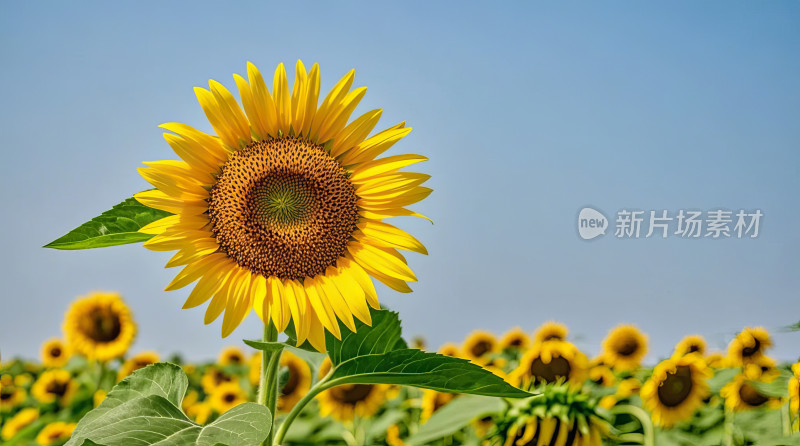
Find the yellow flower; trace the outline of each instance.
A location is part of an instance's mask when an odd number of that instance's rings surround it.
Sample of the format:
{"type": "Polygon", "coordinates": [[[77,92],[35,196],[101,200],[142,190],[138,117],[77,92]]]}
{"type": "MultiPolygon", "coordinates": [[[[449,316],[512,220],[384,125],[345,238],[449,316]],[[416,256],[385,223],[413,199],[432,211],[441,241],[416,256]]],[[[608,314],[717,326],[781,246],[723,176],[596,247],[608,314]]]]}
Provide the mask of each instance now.
{"type": "Polygon", "coordinates": [[[725,398],[725,405],[729,410],[738,411],[753,409],[761,407],[778,408],[781,404],[780,399],[770,397],[759,392],[744,375],[740,374],[722,388],[721,392],[721,396],[725,398]]]}
{"type": "Polygon", "coordinates": [[[38,419],[40,410],[32,408],[25,408],[9,419],[5,421],[0,432],[0,436],[4,440],[10,440],[15,436],[24,428],[38,419]]]}
{"type": "Polygon", "coordinates": [[[140,172],[156,189],[135,194],[140,203],[175,214],[148,225],[140,231],[156,235],[144,245],[156,251],[178,251],[166,266],[186,266],[166,288],[171,291],[198,281],[183,308],[192,308],[210,300],[204,321],[209,324],[223,313],[222,336],[228,336],[254,308],[265,323],[271,319],[281,332],[293,321],[299,343],[308,339],[318,350],[324,350],[324,328],[339,338],[338,319],[355,332],[354,317],[370,325],[369,307],[380,308],[371,277],[400,292],[411,292],[406,282],[417,280],[398,249],[428,254],[424,246],[413,236],[381,220],[396,216],[422,216],[405,208],[429,196],[431,189],[421,186],[430,176],[399,170],[428,158],[417,155],[400,155],[375,159],[412,130],[401,123],[368,137],[380,118],[381,110],[370,111],[348,124],[351,115],[367,89],[363,87],[350,91],[354,78],[354,70],[344,76],[318,106],[320,75],[316,63],[309,72],[298,60],[294,88],[290,91],[283,63],[276,70],[271,94],[256,66],[247,63],[248,80],[234,74],[243,108],[226,88],[216,81],[210,81],[210,90],[195,87],[195,93],[216,135],[209,135],[184,124],[170,123],[161,126],[170,132],[164,138],[183,161],[148,162],[140,172]]]}
{"type": "Polygon", "coordinates": [[[491,359],[491,355],[499,351],[499,345],[495,336],[488,332],[480,330],[476,330],[467,337],[461,348],[461,357],[468,359],[477,364],[487,364],[491,359]]]}
{"type": "Polygon", "coordinates": [[[63,406],[68,406],[72,399],[77,389],[77,385],[68,371],[61,369],[52,369],[42,373],[32,387],[31,392],[34,397],[40,402],[45,404],[57,402],[63,406]]]}
{"type": "Polygon", "coordinates": [[[104,361],[123,356],[130,346],[136,336],[136,327],[130,310],[125,304],[118,293],[107,293],[95,292],[74,302],[66,313],[64,327],[67,343],[71,351],[81,353],[89,358],[104,361]]]}
{"type": "Polygon", "coordinates": [[[280,361],[282,367],[286,367],[289,375],[288,379],[281,390],[278,398],[277,405],[278,410],[286,411],[290,411],[301,398],[307,394],[311,386],[311,372],[307,363],[289,351],[285,351],[282,355],[280,361]]]}
{"type": "Polygon", "coordinates": [[[461,357],[461,351],[459,347],[454,344],[450,343],[446,343],[440,347],[438,353],[442,355],[453,357],[461,357]]]}
{"type": "Polygon", "coordinates": [[[70,354],[68,348],[60,339],[53,338],[48,340],[42,345],[41,352],[42,363],[45,367],[56,368],[62,367],[66,364],[70,357],[70,354]]]}
{"type": "Polygon", "coordinates": [[[567,381],[573,386],[580,386],[587,377],[588,359],[575,345],[566,341],[552,340],[548,341],[535,343],[531,349],[525,353],[520,360],[519,365],[511,374],[509,378],[510,382],[523,386],[539,383],[554,383],[558,381],[567,381]]]}
{"type": "Polygon", "coordinates": [[[25,387],[29,385],[33,380],[32,376],[28,373],[24,373],[14,377],[13,384],[18,387],[25,387]]]}
{"type": "Polygon", "coordinates": [[[641,389],[642,385],[640,381],[636,378],[632,377],[623,380],[619,383],[615,396],[620,399],[625,399],[639,393],[641,389]]]}
{"type": "Polygon", "coordinates": [[[93,395],[93,407],[98,407],[105,399],[107,395],[106,391],[102,389],[98,389],[93,395]]]}
{"type": "Polygon", "coordinates": [[[601,365],[597,365],[589,369],[589,379],[599,386],[605,387],[609,387],[614,385],[616,381],[615,377],[613,373],[608,366],[601,365]]]}
{"type": "Polygon", "coordinates": [[[202,425],[206,423],[209,419],[212,413],[212,409],[211,404],[204,402],[196,403],[191,405],[186,408],[186,414],[191,418],[198,424],[202,425]]]}
{"type": "Polygon", "coordinates": [[[518,327],[515,327],[504,334],[504,335],[500,342],[502,350],[525,350],[530,346],[531,342],[530,338],[523,330],[518,327]]]}
{"type": "Polygon", "coordinates": [[[214,367],[208,367],[201,379],[201,385],[205,394],[210,394],[218,387],[223,384],[235,382],[233,377],[214,367]]]}
{"type": "Polygon", "coordinates": [[[48,446],[61,443],[69,439],[76,426],[76,423],[69,423],[61,421],[57,421],[48,424],[40,431],[36,438],[37,445],[48,446]]]}
{"type": "Polygon", "coordinates": [[[234,407],[247,401],[247,395],[241,388],[238,383],[232,382],[227,382],[219,385],[210,393],[209,402],[211,406],[217,413],[222,414],[226,412],[234,407]]]}
{"type": "Polygon", "coordinates": [[[244,353],[241,348],[234,346],[228,346],[221,351],[219,355],[218,360],[219,365],[223,366],[232,365],[243,365],[245,362],[245,357],[244,353]]]}
{"type": "MultiPolygon", "coordinates": [[[[331,416],[340,421],[350,421],[357,417],[362,418],[374,415],[386,399],[386,392],[389,386],[385,385],[361,384],[347,384],[329,389],[320,393],[316,397],[320,405],[320,416],[331,416]]],[[[330,371],[331,365],[330,359],[326,358],[320,366],[319,375],[324,376],[330,371]]]]}
{"type": "Polygon", "coordinates": [[[617,370],[632,370],[638,368],[643,358],[647,352],[647,336],[642,333],[639,329],[632,325],[620,325],[609,332],[603,343],[603,355],[604,359],[608,365],[617,370]]]}
{"type": "Polygon", "coordinates": [[[422,410],[419,422],[424,423],[437,411],[454,399],[459,394],[440,392],[434,390],[426,389],[423,392],[421,407],[422,410]]]}
{"type": "Polygon", "coordinates": [[[25,400],[26,394],[25,389],[15,386],[12,379],[9,374],[9,383],[4,383],[0,384],[0,411],[5,412],[10,410],[20,405],[25,400]]]}
{"type": "Polygon", "coordinates": [[[682,356],[691,353],[698,353],[701,355],[706,355],[707,345],[705,340],[702,336],[696,335],[690,335],[683,338],[675,347],[673,355],[678,356],[682,356]]]}
{"type": "Polygon", "coordinates": [[[698,352],[682,356],[675,356],[660,363],[655,367],[652,375],[641,388],[641,396],[645,407],[651,412],[654,423],[663,427],[669,427],[680,421],[688,419],[703,403],[703,399],[710,395],[707,379],[711,377],[711,372],[698,352]]]}
{"type": "Polygon", "coordinates": [[[766,356],[761,356],[758,360],[749,362],[743,366],[742,374],[749,380],[759,380],[765,382],[770,382],[779,376],[781,372],[777,369],[775,360],[766,356]]]}
{"type": "Polygon", "coordinates": [[[772,346],[772,341],[768,332],[762,327],[750,328],[752,327],[746,327],[731,341],[728,347],[728,360],[731,366],[735,367],[744,365],[750,362],[756,362],[764,356],[766,350],[772,346]]]}
{"type": "Polygon", "coordinates": [[[120,369],[117,376],[117,380],[120,381],[135,371],[149,365],[157,363],[160,361],[160,357],[158,353],[153,351],[144,351],[126,360],[120,369]]]}
{"type": "Polygon", "coordinates": [[[789,381],[788,385],[789,405],[791,411],[795,417],[800,417],[800,378],[795,374],[789,381]]]}
{"type": "Polygon", "coordinates": [[[534,343],[555,340],[565,341],[568,335],[568,329],[565,324],[553,321],[548,321],[541,325],[535,332],[533,341],[534,343]]]}
{"type": "Polygon", "coordinates": [[[400,429],[397,424],[393,424],[387,428],[386,437],[386,443],[390,446],[408,446],[400,437],[400,429]]]}
{"type": "Polygon", "coordinates": [[[727,360],[724,354],[720,352],[713,352],[708,354],[705,358],[705,360],[708,366],[715,369],[721,368],[725,368],[727,365],[727,360]]]}

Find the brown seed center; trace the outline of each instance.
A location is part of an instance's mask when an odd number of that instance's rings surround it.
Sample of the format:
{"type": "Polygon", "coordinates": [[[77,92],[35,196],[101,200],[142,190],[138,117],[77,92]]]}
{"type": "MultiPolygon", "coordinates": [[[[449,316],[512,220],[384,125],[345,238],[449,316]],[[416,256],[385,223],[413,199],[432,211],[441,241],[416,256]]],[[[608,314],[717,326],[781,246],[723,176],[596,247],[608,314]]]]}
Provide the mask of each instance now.
{"type": "Polygon", "coordinates": [[[373,390],[374,385],[364,384],[355,384],[351,385],[340,386],[332,389],[332,396],[338,401],[343,404],[354,406],[358,403],[365,400],[373,390]]]}
{"type": "Polygon", "coordinates": [[[117,339],[121,333],[122,324],[119,316],[111,307],[105,306],[99,306],[92,309],[79,323],[80,330],[86,336],[96,342],[101,343],[108,343],[117,339]]]}
{"type": "Polygon", "coordinates": [[[745,357],[750,357],[754,355],[759,352],[760,348],[761,345],[759,340],[755,338],[755,344],[751,347],[744,347],[742,350],[742,356],[745,357]]]}
{"type": "Polygon", "coordinates": [[[665,380],[661,384],[658,388],[657,393],[659,399],[664,406],[671,407],[678,406],[686,400],[690,394],[693,386],[691,369],[687,366],[678,366],[674,373],[667,373],[665,380]]]}
{"type": "Polygon", "coordinates": [[[549,383],[555,382],[559,379],[568,379],[571,370],[571,366],[568,360],[562,357],[553,357],[549,363],[545,363],[539,358],[534,359],[531,363],[530,370],[531,376],[537,380],[549,383]]]}
{"type": "Polygon", "coordinates": [[[216,184],[210,189],[209,212],[213,233],[224,252],[241,266],[266,277],[275,276],[283,280],[311,277],[321,274],[344,254],[351,235],[355,231],[358,218],[357,196],[345,170],[320,146],[301,138],[285,137],[279,139],[255,142],[233,154],[224,166],[216,184]]]}
{"type": "Polygon", "coordinates": [[[747,404],[752,407],[757,407],[762,405],[768,401],[769,399],[761,393],[748,383],[744,383],[740,388],[739,393],[741,400],[747,404]]]}
{"type": "Polygon", "coordinates": [[[617,353],[622,356],[629,356],[633,354],[638,351],[639,345],[635,339],[629,337],[621,340],[617,342],[616,349],[617,353]]]}

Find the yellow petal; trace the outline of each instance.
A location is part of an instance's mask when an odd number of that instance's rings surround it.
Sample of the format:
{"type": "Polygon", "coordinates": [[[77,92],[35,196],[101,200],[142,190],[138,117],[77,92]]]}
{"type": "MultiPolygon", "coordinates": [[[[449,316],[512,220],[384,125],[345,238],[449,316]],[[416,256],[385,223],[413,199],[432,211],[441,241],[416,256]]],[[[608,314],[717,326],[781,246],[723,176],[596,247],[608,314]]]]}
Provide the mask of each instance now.
{"type": "Polygon", "coordinates": [[[382,220],[388,218],[402,216],[411,216],[425,219],[433,223],[432,219],[422,214],[403,208],[391,208],[387,209],[381,209],[375,210],[359,209],[359,214],[364,218],[372,220],[382,220]]]}
{"type": "Polygon", "coordinates": [[[259,140],[266,139],[269,135],[263,119],[259,116],[257,107],[256,107],[251,88],[247,81],[238,74],[234,74],[233,76],[238,89],[244,110],[253,132],[259,140]]]}
{"type": "Polygon", "coordinates": [[[383,249],[376,247],[362,244],[358,242],[351,242],[348,246],[348,250],[358,264],[365,268],[369,266],[385,275],[406,281],[417,281],[416,277],[407,264],[402,261],[390,250],[383,249]]]}
{"type": "Polygon", "coordinates": [[[284,134],[288,134],[290,128],[291,114],[291,101],[286,73],[283,63],[280,63],[276,69],[273,82],[273,94],[277,112],[278,127],[284,134]]]}
{"type": "Polygon", "coordinates": [[[188,297],[182,308],[187,309],[196,307],[207,301],[218,292],[233,271],[231,263],[227,260],[214,267],[205,274],[198,282],[188,297]]]}
{"type": "Polygon", "coordinates": [[[172,291],[183,287],[197,280],[212,267],[225,260],[226,256],[223,254],[220,253],[216,254],[212,254],[203,258],[197,262],[187,266],[179,273],[175,277],[166,288],[166,291],[172,291]]]}
{"type": "Polygon", "coordinates": [[[354,79],[355,70],[352,70],[343,77],[336,84],[325,98],[317,110],[311,126],[309,132],[311,139],[316,142],[324,142],[318,140],[319,132],[323,122],[327,119],[329,112],[334,111],[336,105],[340,103],[345,97],[349,91],[354,79]]]}
{"type": "Polygon", "coordinates": [[[349,257],[343,257],[338,260],[338,266],[344,270],[348,271],[357,282],[365,293],[365,297],[370,306],[376,309],[380,309],[380,305],[378,300],[377,293],[371,280],[368,273],[365,270],[349,257]]]}
{"type": "Polygon", "coordinates": [[[204,159],[212,159],[216,161],[214,164],[218,164],[227,159],[228,153],[223,143],[219,138],[196,129],[188,125],[180,123],[165,123],[158,126],[181,136],[186,140],[192,142],[195,149],[201,152],[197,155],[204,159]]]}
{"type": "Polygon", "coordinates": [[[329,267],[325,274],[330,276],[345,299],[352,314],[367,325],[371,325],[371,317],[365,297],[365,292],[356,280],[349,274],[341,269],[333,267],[329,267]]]}
{"type": "Polygon", "coordinates": [[[170,268],[183,265],[187,265],[195,262],[206,256],[215,252],[219,249],[216,244],[207,246],[198,246],[194,244],[182,248],[169,260],[165,266],[165,268],[170,268]]]}
{"type": "Polygon", "coordinates": [[[271,302],[271,309],[273,321],[279,332],[284,332],[291,318],[291,315],[288,304],[284,296],[285,293],[283,283],[275,276],[267,278],[268,289],[271,302]]]}
{"type": "Polygon", "coordinates": [[[347,328],[354,332],[356,331],[353,316],[346,301],[330,278],[324,275],[320,275],[315,278],[318,293],[321,298],[327,299],[339,320],[343,322],[347,328]]]}
{"type": "Polygon", "coordinates": [[[134,198],[142,204],[153,208],[163,210],[175,214],[181,214],[185,213],[191,215],[199,215],[207,211],[208,206],[205,200],[184,200],[172,197],[158,190],[148,190],[134,194],[134,198]]]}
{"type": "Polygon", "coordinates": [[[214,130],[220,138],[222,142],[231,148],[239,148],[239,140],[236,129],[232,129],[226,119],[215,98],[213,93],[200,87],[195,87],[194,90],[198,100],[209,122],[214,130]]]}
{"type": "Polygon", "coordinates": [[[295,134],[301,134],[305,117],[308,87],[307,82],[308,75],[301,60],[298,60],[296,64],[296,72],[294,84],[291,97],[291,101],[292,119],[291,126],[294,130],[295,134]]]}
{"type": "Polygon", "coordinates": [[[155,221],[148,224],[141,228],[140,228],[138,232],[155,235],[163,233],[168,228],[178,224],[179,220],[179,215],[172,215],[155,221]]]}
{"type": "Polygon", "coordinates": [[[225,338],[241,323],[243,319],[248,313],[249,308],[251,308],[250,284],[252,273],[244,268],[237,284],[232,288],[227,298],[226,309],[223,316],[222,331],[222,337],[225,338]]]}
{"type": "Polygon", "coordinates": [[[373,198],[377,200],[385,199],[385,197],[391,198],[402,194],[425,182],[430,179],[430,175],[426,174],[410,172],[400,172],[380,176],[359,185],[356,190],[359,196],[373,198]]]}
{"type": "Polygon", "coordinates": [[[382,109],[376,109],[364,114],[348,125],[340,132],[334,136],[334,142],[331,148],[331,156],[335,157],[341,154],[347,150],[364,141],[364,140],[374,128],[377,124],[382,113],[382,109]]]}
{"type": "Polygon", "coordinates": [[[374,160],[376,157],[390,148],[398,141],[410,133],[412,129],[411,127],[400,127],[396,126],[383,131],[369,138],[352,149],[339,156],[343,165],[350,165],[374,160]]]}
{"type": "Polygon", "coordinates": [[[309,74],[306,85],[306,99],[303,125],[300,133],[307,136],[309,134],[312,123],[317,112],[317,107],[320,89],[320,77],[319,66],[315,62],[309,74]]]}
{"type": "Polygon", "coordinates": [[[365,221],[358,224],[357,226],[363,234],[373,239],[380,241],[384,247],[388,247],[402,249],[416,252],[427,255],[427,250],[421,242],[406,232],[392,225],[383,222],[365,221]]]}
{"type": "Polygon", "coordinates": [[[245,273],[241,268],[235,267],[231,274],[227,276],[227,279],[212,299],[206,311],[204,321],[205,325],[209,324],[218,318],[225,308],[228,301],[228,297],[235,288],[239,282],[239,278],[245,273]]]}
{"type": "Polygon", "coordinates": [[[210,89],[216,100],[220,111],[230,130],[235,136],[239,140],[239,144],[248,143],[252,140],[249,122],[231,93],[221,84],[211,79],[209,82],[210,89]]]}
{"type": "Polygon", "coordinates": [[[254,310],[265,324],[270,321],[270,310],[271,306],[269,300],[268,302],[267,282],[265,277],[256,273],[253,277],[252,285],[253,305],[254,310]]]}
{"type": "Polygon", "coordinates": [[[338,339],[341,339],[341,335],[337,317],[329,301],[319,293],[316,283],[316,279],[310,278],[305,278],[303,286],[310,305],[323,326],[338,339]]]}
{"type": "Polygon", "coordinates": [[[312,319],[309,324],[310,327],[308,336],[308,340],[311,345],[316,349],[321,352],[326,352],[325,335],[322,324],[317,320],[312,311],[311,313],[312,319]]]}
{"type": "Polygon", "coordinates": [[[297,338],[298,344],[302,344],[307,338],[309,326],[305,316],[306,305],[304,292],[299,284],[291,280],[287,280],[284,284],[284,296],[289,306],[297,338]]]}
{"type": "Polygon", "coordinates": [[[366,93],[366,87],[359,87],[346,95],[342,101],[329,111],[328,115],[319,130],[319,135],[317,140],[321,143],[332,139],[344,129],[350,117],[360,101],[366,93]]]}
{"type": "Polygon", "coordinates": [[[404,167],[428,160],[428,158],[421,155],[409,154],[403,154],[383,158],[363,163],[354,168],[350,178],[351,182],[355,184],[360,184],[377,176],[394,172],[404,167]]]}
{"type": "Polygon", "coordinates": [[[403,207],[416,203],[424,199],[431,194],[433,190],[427,187],[417,186],[405,191],[400,195],[393,197],[381,200],[370,197],[362,197],[357,201],[357,205],[369,210],[378,210],[403,207]]]}
{"type": "Polygon", "coordinates": [[[263,126],[268,134],[274,137],[278,137],[278,122],[276,106],[260,72],[252,63],[248,62],[247,65],[248,77],[253,98],[255,108],[260,120],[260,126],[263,126]]]}

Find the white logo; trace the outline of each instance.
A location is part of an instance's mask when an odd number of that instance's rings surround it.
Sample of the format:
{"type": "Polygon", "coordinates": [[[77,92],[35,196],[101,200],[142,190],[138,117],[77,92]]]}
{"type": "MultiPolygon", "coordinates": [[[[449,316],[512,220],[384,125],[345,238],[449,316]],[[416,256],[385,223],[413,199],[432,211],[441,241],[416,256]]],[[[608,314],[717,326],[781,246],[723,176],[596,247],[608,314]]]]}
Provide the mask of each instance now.
{"type": "Polygon", "coordinates": [[[592,208],[587,207],[580,210],[578,217],[578,231],[581,238],[585,240],[589,240],[599,236],[604,235],[608,226],[608,220],[602,213],[592,208]]]}

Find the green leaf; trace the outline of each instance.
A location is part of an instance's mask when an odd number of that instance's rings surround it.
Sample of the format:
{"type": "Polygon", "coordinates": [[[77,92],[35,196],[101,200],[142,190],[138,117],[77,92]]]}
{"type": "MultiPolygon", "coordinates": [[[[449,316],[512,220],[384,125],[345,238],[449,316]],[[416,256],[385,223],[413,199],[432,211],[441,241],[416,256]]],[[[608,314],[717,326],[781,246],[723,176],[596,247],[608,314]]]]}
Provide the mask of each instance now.
{"type": "Polygon", "coordinates": [[[287,344],[280,342],[268,342],[257,340],[242,340],[245,344],[257,350],[269,352],[274,352],[279,351],[287,347],[287,344]]]}
{"type": "Polygon", "coordinates": [[[528,397],[533,395],[517,388],[487,370],[466,360],[402,347],[400,322],[396,313],[385,310],[372,310],[372,327],[358,321],[355,334],[341,326],[342,340],[336,339],[331,333],[326,333],[326,346],[334,368],[325,387],[347,384],[392,384],[412,386],[440,391],[515,398],[528,397]]]}
{"type": "Polygon", "coordinates": [[[114,387],[100,406],[88,413],[78,424],[67,446],[100,444],[104,446],[123,446],[132,444],[165,446],[174,444],[204,446],[229,445],[256,446],[266,438],[271,426],[271,417],[266,407],[253,403],[245,403],[233,408],[208,425],[201,426],[191,421],[180,409],[189,380],[179,366],[166,363],[158,363],[138,370],[114,387]]]}
{"type": "Polygon", "coordinates": [[[772,397],[783,397],[787,396],[788,390],[788,383],[792,376],[790,372],[782,371],[781,375],[777,377],[769,383],[758,381],[749,381],[749,384],[753,386],[758,392],[765,396],[772,397]]]}
{"type": "Polygon", "coordinates": [[[48,248],[67,250],[98,248],[147,241],[152,235],[138,232],[141,228],[150,223],[171,215],[173,215],[168,212],[151,208],[140,203],[133,198],[129,198],[107,211],[67,233],[67,234],[44,246],[48,248]]]}
{"type": "Polygon", "coordinates": [[[422,445],[452,434],[460,430],[466,426],[473,420],[502,412],[506,405],[499,399],[473,395],[465,395],[457,397],[435,412],[427,422],[414,434],[404,441],[411,446],[422,445]]]}

